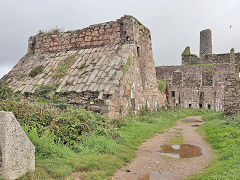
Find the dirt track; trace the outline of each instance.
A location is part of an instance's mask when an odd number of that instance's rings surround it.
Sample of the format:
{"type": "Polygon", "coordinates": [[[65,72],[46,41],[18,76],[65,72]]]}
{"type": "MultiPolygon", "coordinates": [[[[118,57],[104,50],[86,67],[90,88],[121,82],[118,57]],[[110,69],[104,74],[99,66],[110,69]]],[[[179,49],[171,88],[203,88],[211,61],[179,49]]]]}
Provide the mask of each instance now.
{"type": "Polygon", "coordinates": [[[176,126],[166,130],[164,134],[158,134],[153,137],[149,139],[138,148],[137,152],[137,157],[126,167],[119,169],[114,175],[113,179],[116,180],[176,180],[183,179],[189,176],[203,171],[206,166],[210,163],[214,156],[214,154],[210,147],[200,134],[196,133],[197,126],[202,124],[200,116],[194,116],[183,119],[189,121],[195,121],[191,123],[183,123],[182,120],[177,121],[176,126]],[[183,158],[177,159],[164,156],[159,154],[160,146],[166,144],[181,131],[185,144],[189,144],[197,146],[201,148],[202,155],[197,157],[187,158],[183,158]]]}

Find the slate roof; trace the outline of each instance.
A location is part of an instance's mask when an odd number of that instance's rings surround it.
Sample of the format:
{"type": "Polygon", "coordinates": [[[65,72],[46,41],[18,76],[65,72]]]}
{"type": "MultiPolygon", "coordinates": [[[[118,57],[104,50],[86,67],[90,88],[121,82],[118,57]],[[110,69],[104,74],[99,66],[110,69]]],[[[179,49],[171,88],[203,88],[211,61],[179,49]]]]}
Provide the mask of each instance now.
{"type": "Polygon", "coordinates": [[[123,68],[127,61],[132,48],[132,44],[125,44],[123,45],[107,46],[63,52],[55,53],[43,53],[29,54],[22,58],[7,75],[2,78],[2,81],[14,89],[15,92],[30,93],[34,93],[37,87],[41,85],[53,84],[57,84],[59,85],[56,92],[75,92],[79,93],[88,91],[89,92],[101,92],[104,94],[111,94],[115,91],[123,76],[123,68]],[[34,77],[29,76],[32,69],[41,65],[43,69],[41,73],[34,77]]]}

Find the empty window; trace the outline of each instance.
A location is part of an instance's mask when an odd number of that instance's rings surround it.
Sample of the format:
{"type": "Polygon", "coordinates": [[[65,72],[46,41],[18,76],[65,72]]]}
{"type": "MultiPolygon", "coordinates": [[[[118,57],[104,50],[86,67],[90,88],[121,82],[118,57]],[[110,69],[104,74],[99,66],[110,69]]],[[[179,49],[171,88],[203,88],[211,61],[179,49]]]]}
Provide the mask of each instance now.
{"type": "Polygon", "coordinates": [[[139,58],[140,56],[140,47],[137,47],[137,54],[139,58]]]}
{"type": "Polygon", "coordinates": [[[202,73],[202,86],[212,86],[213,84],[213,78],[212,71],[208,70],[204,71],[202,73]]]}
{"type": "Polygon", "coordinates": [[[211,109],[211,105],[209,103],[208,105],[208,109],[211,109]]]}
{"type": "Polygon", "coordinates": [[[132,98],[131,100],[132,110],[135,111],[135,98],[132,98]]]}
{"type": "Polygon", "coordinates": [[[202,109],[203,107],[203,105],[201,104],[199,104],[199,108],[202,109]]]}
{"type": "Polygon", "coordinates": [[[171,91],[172,98],[173,97],[175,97],[175,91],[171,91]]]}
{"type": "Polygon", "coordinates": [[[192,104],[189,104],[189,108],[192,108],[192,104]]]}

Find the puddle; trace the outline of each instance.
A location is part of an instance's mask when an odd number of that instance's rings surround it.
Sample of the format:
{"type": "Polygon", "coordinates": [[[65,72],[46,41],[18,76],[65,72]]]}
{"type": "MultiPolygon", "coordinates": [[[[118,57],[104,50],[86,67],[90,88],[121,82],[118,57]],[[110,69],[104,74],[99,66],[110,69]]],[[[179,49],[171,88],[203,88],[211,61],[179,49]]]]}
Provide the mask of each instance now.
{"type": "Polygon", "coordinates": [[[200,156],[202,155],[201,149],[197,146],[196,146],[189,144],[183,144],[179,145],[165,145],[161,146],[161,148],[158,152],[162,155],[174,158],[188,158],[200,156]]]}
{"type": "Polygon", "coordinates": [[[146,175],[139,178],[138,180],[157,180],[161,179],[161,175],[160,172],[154,171],[149,172],[151,173],[146,174],[146,175]]]}

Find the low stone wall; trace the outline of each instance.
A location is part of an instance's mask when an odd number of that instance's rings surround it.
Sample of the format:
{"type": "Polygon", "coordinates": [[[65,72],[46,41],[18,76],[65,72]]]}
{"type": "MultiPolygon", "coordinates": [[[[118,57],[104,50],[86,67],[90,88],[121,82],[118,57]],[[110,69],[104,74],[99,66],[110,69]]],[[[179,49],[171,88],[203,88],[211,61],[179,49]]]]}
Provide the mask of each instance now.
{"type": "MultiPolygon", "coordinates": [[[[231,53],[228,53],[224,54],[220,54],[206,55],[202,57],[199,57],[193,54],[186,55],[182,55],[182,65],[186,65],[203,64],[211,64],[228,63],[232,63],[232,60],[231,53]]],[[[240,53],[234,53],[235,58],[234,62],[237,63],[239,63],[240,61],[240,53]]]]}
{"type": "Polygon", "coordinates": [[[41,33],[35,36],[29,37],[28,49],[28,53],[32,52],[36,53],[41,52],[41,53],[46,52],[53,52],[66,51],[78,49],[83,49],[102,46],[107,45],[114,45],[122,43],[122,44],[127,43],[132,43],[133,41],[132,16],[125,16],[117,20],[99,24],[89,26],[89,27],[80,30],[64,32],[56,33],[41,33]]]}
{"type": "Polygon", "coordinates": [[[0,161],[0,178],[9,179],[16,179],[28,172],[31,171],[35,170],[35,148],[29,139],[12,113],[0,111],[0,161]]]}

